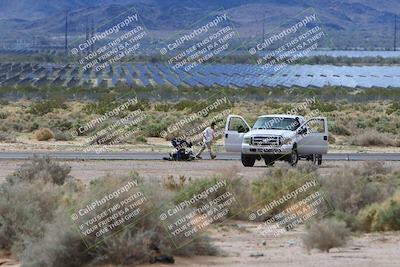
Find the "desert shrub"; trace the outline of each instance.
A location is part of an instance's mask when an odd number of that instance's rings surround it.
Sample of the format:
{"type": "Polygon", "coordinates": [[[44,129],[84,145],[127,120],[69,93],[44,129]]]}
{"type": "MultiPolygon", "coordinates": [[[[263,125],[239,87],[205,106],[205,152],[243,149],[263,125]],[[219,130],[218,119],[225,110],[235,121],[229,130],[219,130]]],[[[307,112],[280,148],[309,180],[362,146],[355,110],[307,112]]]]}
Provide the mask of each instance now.
{"type": "Polygon", "coordinates": [[[15,254],[19,255],[24,249],[24,243],[30,240],[39,238],[44,232],[44,224],[52,219],[53,212],[56,208],[60,198],[59,190],[53,185],[40,180],[31,183],[27,182],[22,182],[15,184],[5,184],[0,189],[0,247],[12,250],[15,254]]]}
{"type": "Polygon", "coordinates": [[[167,238],[165,231],[159,223],[157,216],[153,213],[147,217],[140,220],[140,222],[131,228],[125,230],[121,233],[100,243],[94,254],[95,256],[93,262],[98,263],[108,263],[124,265],[136,265],[142,263],[150,262],[157,255],[173,255],[181,256],[204,255],[215,255],[217,251],[210,243],[207,237],[198,235],[195,241],[191,242],[175,250],[167,238]]]}
{"type": "Polygon", "coordinates": [[[17,121],[13,123],[12,128],[18,132],[22,132],[25,126],[25,122],[20,120],[17,120],[17,121]]]}
{"type": "Polygon", "coordinates": [[[334,135],[333,134],[329,134],[328,139],[329,144],[335,144],[336,143],[336,139],[334,135]]]}
{"type": "Polygon", "coordinates": [[[378,161],[367,161],[362,163],[361,168],[362,169],[357,172],[359,173],[363,176],[382,175],[386,175],[391,173],[392,171],[391,167],[388,166],[384,163],[386,162],[378,161]]]}
{"type": "Polygon", "coordinates": [[[359,224],[360,229],[364,231],[370,232],[375,231],[396,231],[400,230],[400,191],[399,191],[383,203],[376,203],[368,206],[363,209],[359,213],[357,217],[359,224]]]}
{"type": "Polygon", "coordinates": [[[73,125],[73,124],[70,120],[64,119],[59,119],[61,120],[56,120],[50,124],[51,129],[52,128],[56,128],[60,130],[61,131],[66,131],[72,129],[73,125]]]}
{"type": "Polygon", "coordinates": [[[377,117],[378,120],[374,123],[373,124],[373,125],[379,133],[383,133],[389,135],[387,136],[396,135],[398,132],[399,124],[395,122],[398,122],[393,118],[388,117],[390,116],[380,116],[382,117],[377,117]]]}
{"type": "Polygon", "coordinates": [[[35,121],[30,121],[26,123],[26,127],[25,127],[29,133],[30,132],[40,129],[39,128],[39,124],[35,121]]]}
{"type": "Polygon", "coordinates": [[[265,105],[272,109],[280,109],[282,104],[278,102],[272,101],[268,100],[270,101],[265,102],[265,105]]]}
{"type": "Polygon", "coordinates": [[[22,261],[22,267],[41,267],[45,266],[50,267],[68,267],[81,266],[93,259],[93,250],[88,250],[79,233],[72,223],[67,211],[64,207],[60,207],[55,213],[54,220],[50,223],[46,224],[45,230],[41,238],[27,242],[27,247],[21,254],[20,258],[22,261]]]}
{"type": "MultiPolygon", "coordinates": [[[[216,191],[209,193],[206,198],[196,201],[193,208],[200,208],[211,201],[228,192],[232,193],[239,204],[245,204],[242,197],[242,193],[246,187],[244,183],[241,178],[233,176],[218,175],[210,178],[205,178],[189,180],[188,183],[183,182],[183,186],[178,185],[176,186],[177,192],[174,197],[174,203],[177,204],[189,200],[194,196],[200,194],[216,184],[224,181],[226,182],[226,186],[220,188],[216,191]]],[[[230,205],[228,216],[242,216],[241,212],[242,212],[241,208],[237,205],[230,205]]]]}
{"type": "Polygon", "coordinates": [[[48,100],[46,101],[42,101],[34,102],[30,107],[28,110],[28,114],[29,113],[37,115],[42,116],[53,111],[54,109],[58,108],[62,109],[66,109],[67,107],[67,105],[61,100],[48,100]]]}
{"type": "Polygon", "coordinates": [[[153,243],[157,242],[158,237],[156,231],[138,229],[138,231],[134,233],[128,230],[125,230],[120,234],[110,239],[106,240],[99,248],[96,252],[97,257],[93,260],[96,262],[120,264],[126,265],[131,264],[136,264],[148,262],[151,260],[152,256],[149,252],[149,245],[153,243]]]}
{"type": "Polygon", "coordinates": [[[1,106],[5,106],[9,105],[9,101],[2,99],[0,99],[0,104],[1,106]]]}
{"type": "Polygon", "coordinates": [[[168,112],[173,108],[171,104],[166,103],[162,103],[160,104],[156,104],[154,108],[155,108],[156,111],[168,112]]]}
{"type": "Polygon", "coordinates": [[[400,183],[400,178],[395,174],[389,174],[390,168],[386,167],[383,162],[364,162],[361,166],[342,169],[337,171],[334,173],[326,176],[321,179],[322,188],[326,193],[332,204],[335,210],[356,215],[358,211],[367,205],[378,202],[382,202],[393,194],[400,183]]]}
{"type": "Polygon", "coordinates": [[[114,94],[108,93],[110,94],[106,94],[102,95],[100,99],[96,102],[94,102],[86,104],[82,111],[86,112],[88,114],[104,114],[111,111],[118,106],[118,103],[114,94]]]}
{"type": "Polygon", "coordinates": [[[74,140],[74,136],[68,132],[66,132],[59,130],[55,130],[54,133],[54,139],[57,141],[69,141],[74,140]]]}
{"type": "Polygon", "coordinates": [[[335,124],[330,124],[329,130],[330,132],[338,135],[349,136],[351,135],[351,133],[346,126],[338,123],[333,123],[335,124]]]}
{"type": "MultiPolygon", "coordinates": [[[[210,178],[205,178],[192,180],[187,184],[184,186],[180,186],[179,185],[180,189],[175,196],[174,200],[175,204],[177,204],[189,199],[193,197],[194,195],[199,194],[204,191],[211,187],[217,183],[224,180],[223,178],[217,177],[214,177],[210,178]]],[[[214,192],[208,195],[206,199],[204,199],[201,201],[196,202],[196,207],[200,207],[205,204],[219,196],[221,194],[222,190],[218,192],[214,192]]]]}
{"type": "Polygon", "coordinates": [[[372,108],[368,105],[362,104],[352,104],[351,107],[355,110],[365,112],[370,110],[372,108]]]}
{"type": "Polygon", "coordinates": [[[151,106],[151,104],[149,100],[147,99],[140,99],[136,104],[130,105],[129,104],[128,110],[130,111],[134,111],[139,110],[146,111],[150,110],[151,106]]]}
{"type": "Polygon", "coordinates": [[[398,146],[398,143],[393,136],[387,134],[381,133],[379,133],[374,130],[369,130],[352,137],[350,141],[351,145],[364,146],[398,146]]]}
{"type": "Polygon", "coordinates": [[[355,126],[360,129],[364,129],[368,127],[372,127],[372,125],[369,125],[367,121],[364,119],[359,119],[355,122],[355,126]]]}
{"type": "Polygon", "coordinates": [[[174,105],[174,107],[177,111],[181,111],[186,109],[190,109],[194,106],[198,105],[198,102],[191,100],[183,100],[179,102],[174,105]]]}
{"type": "Polygon", "coordinates": [[[0,142],[15,143],[16,141],[15,137],[10,134],[11,133],[4,132],[0,132],[0,142]]]}
{"type": "Polygon", "coordinates": [[[308,225],[306,233],[302,236],[302,240],[304,247],[308,250],[314,249],[318,249],[322,251],[329,252],[330,249],[338,247],[345,245],[348,238],[350,234],[350,232],[346,227],[345,223],[331,218],[328,219],[323,219],[320,221],[316,221],[312,222],[308,225]]]}
{"type": "Polygon", "coordinates": [[[9,112],[0,112],[0,119],[5,119],[11,114],[9,112]]]}
{"type": "MultiPolygon", "coordinates": [[[[73,267],[87,264],[91,266],[105,264],[130,265],[148,262],[156,255],[180,255],[184,256],[195,255],[212,255],[217,252],[207,239],[199,235],[190,243],[177,250],[170,241],[156,211],[137,219],[135,223],[99,243],[93,236],[86,236],[85,240],[90,244],[97,242],[96,246],[87,249],[83,240],[67,215],[69,210],[74,210],[91,202],[95,199],[99,199],[109,192],[113,192],[116,188],[120,188],[125,185],[128,179],[136,178],[140,180],[136,173],[133,177],[123,177],[117,178],[109,177],[93,180],[83,193],[76,194],[68,201],[64,201],[57,212],[54,220],[46,226],[46,230],[42,239],[30,243],[22,256],[23,267],[39,267],[43,266],[54,267],[73,267]]],[[[117,198],[113,198],[95,209],[95,214],[101,214],[121,201],[117,198]]],[[[142,188],[150,193],[158,194],[157,205],[161,206],[166,200],[160,193],[142,188]]]]}
{"type": "Polygon", "coordinates": [[[144,131],[145,136],[150,137],[160,137],[160,133],[166,129],[168,127],[166,123],[165,122],[157,123],[154,122],[154,123],[149,124],[145,126],[144,131]]]}
{"type": "Polygon", "coordinates": [[[172,174],[164,179],[163,180],[163,185],[167,190],[175,192],[173,191],[179,191],[183,188],[187,179],[186,176],[182,175],[177,179],[176,180],[172,174]]]}
{"type": "Polygon", "coordinates": [[[48,128],[42,128],[35,131],[33,135],[36,140],[41,141],[46,141],[51,139],[54,138],[54,133],[48,128]]]}
{"type": "Polygon", "coordinates": [[[39,238],[43,235],[46,223],[50,222],[53,217],[53,213],[61,200],[61,192],[67,189],[61,187],[65,181],[70,180],[68,175],[70,171],[69,166],[62,166],[54,162],[47,158],[35,158],[32,162],[22,166],[6,178],[6,182],[0,186],[0,247],[10,249],[19,256],[25,248],[26,243],[30,242],[39,238]]]}
{"type": "MultiPolygon", "coordinates": [[[[71,210],[75,210],[103,197],[108,193],[125,186],[128,179],[135,178],[140,181],[136,173],[128,177],[107,177],[91,181],[88,186],[83,186],[76,181],[66,182],[70,169],[46,159],[34,159],[32,163],[24,165],[8,178],[0,187],[0,248],[12,249],[13,253],[21,260],[23,267],[73,267],[88,264],[92,266],[104,264],[126,265],[143,263],[151,260],[157,255],[177,255],[181,256],[200,255],[215,255],[217,251],[205,236],[196,234],[193,241],[177,249],[169,239],[156,211],[136,219],[135,224],[130,225],[111,237],[99,243],[95,237],[91,236],[85,238],[97,245],[88,248],[70,217],[71,210]]],[[[169,195],[165,196],[158,191],[149,189],[150,184],[143,184],[142,188],[160,206],[164,203],[171,200],[169,195]]],[[[111,198],[103,205],[96,208],[95,213],[100,214],[120,203],[119,198],[111,198]]]]}
{"type": "Polygon", "coordinates": [[[331,102],[318,101],[310,105],[310,109],[313,110],[319,110],[321,112],[330,112],[334,111],[338,109],[336,104],[331,102]]]}
{"type": "Polygon", "coordinates": [[[41,158],[37,157],[32,159],[32,161],[28,163],[23,165],[12,174],[7,177],[6,181],[11,184],[15,184],[21,182],[26,182],[43,181],[48,183],[52,183],[60,185],[64,184],[67,181],[73,179],[70,175],[71,167],[67,165],[61,165],[47,157],[41,158]]]}
{"type": "Polygon", "coordinates": [[[147,143],[147,141],[146,137],[145,137],[141,135],[140,135],[135,138],[136,142],[143,143],[147,143]]]}
{"type": "Polygon", "coordinates": [[[257,206],[263,206],[275,200],[279,199],[283,196],[291,192],[304,185],[307,181],[314,180],[312,179],[319,180],[318,179],[314,172],[315,169],[310,164],[305,167],[300,167],[297,169],[286,168],[282,167],[282,168],[271,169],[266,172],[263,177],[251,183],[251,190],[257,202],[257,206]]]}
{"type": "Polygon", "coordinates": [[[345,212],[339,210],[335,210],[333,213],[333,217],[340,221],[341,221],[345,222],[347,227],[352,231],[358,231],[360,227],[359,222],[357,218],[357,215],[345,212]]]}
{"type": "Polygon", "coordinates": [[[110,130],[106,129],[103,129],[97,132],[93,135],[88,138],[89,140],[89,144],[92,145],[96,144],[99,145],[109,145],[121,143],[124,139],[123,136],[125,129],[121,127],[117,128],[118,127],[115,127],[110,130]]]}
{"type": "Polygon", "coordinates": [[[281,105],[280,109],[279,109],[282,114],[286,114],[288,113],[295,108],[295,107],[289,104],[281,104],[281,105]]]}
{"type": "MultiPolygon", "coordinates": [[[[317,165],[309,161],[305,162],[303,163],[305,164],[300,164],[296,165],[295,169],[299,171],[299,172],[304,174],[305,175],[316,174],[317,170],[319,169],[317,165]]],[[[271,173],[273,172],[268,172],[271,173]]]]}
{"type": "Polygon", "coordinates": [[[392,102],[386,110],[386,114],[391,115],[391,114],[399,111],[400,109],[400,102],[398,101],[394,101],[396,102],[392,102]]]}

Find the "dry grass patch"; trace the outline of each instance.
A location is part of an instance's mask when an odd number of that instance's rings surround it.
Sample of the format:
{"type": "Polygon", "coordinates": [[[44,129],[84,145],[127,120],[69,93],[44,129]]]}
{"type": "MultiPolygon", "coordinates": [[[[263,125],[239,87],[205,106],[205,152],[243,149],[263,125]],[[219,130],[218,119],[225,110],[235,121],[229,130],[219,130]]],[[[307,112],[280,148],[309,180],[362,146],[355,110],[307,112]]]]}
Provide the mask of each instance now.
{"type": "Polygon", "coordinates": [[[344,222],[338,221],[335,219],[324,219],[318,222],[313,222],[308,226],[306,234],[302,236],[302,241],[305,248],[309,251],[312,249],[317,249],[328,253],[330,249],[340,247],[345,245],[347,241],[350,236],[350,231],[346,228],[346,224],[344,222]]]}
{"type": "Polygon", "coordinates": [[[35,131],[33,135],[36,140],[41,141],[47,141],[53,138],[54,138],[54,133],[48,128],[42,128],[40,129],[35,131]]]}
{"type": "Polygon", "coordinates": [[[380,133],[374,130],[369,130],[357,135],[352,137],[350,142],[352,145],[363,146],[382,146],[386,147],[391,146],[400,146],[400,144],[398,140],[393,136],[385,133],[380,133]]]}

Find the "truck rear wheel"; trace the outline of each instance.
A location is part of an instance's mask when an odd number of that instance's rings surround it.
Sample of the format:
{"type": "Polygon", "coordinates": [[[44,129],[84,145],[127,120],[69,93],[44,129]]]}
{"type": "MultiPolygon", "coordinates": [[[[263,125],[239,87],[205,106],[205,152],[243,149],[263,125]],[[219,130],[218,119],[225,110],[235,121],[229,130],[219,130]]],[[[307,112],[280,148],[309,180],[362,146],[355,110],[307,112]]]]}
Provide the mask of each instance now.
{"type": "Polygon", "coordinates": [[[320,165],[322,164],[322,155],[317,155],[317,164],[320,165]]]}
{"type": "Polygon", "coordinates": [[[241,158],[242,164],[246,167],[253,167],[255,163],[256,159],[256,156],[252,155],[249,155],[241,154],[241,158]]]}
{"type": "Polygon", "coordinates": [[[314,164],[317,164],[318,156],[317,154],[312,154],[311,159],[314,164]]]}

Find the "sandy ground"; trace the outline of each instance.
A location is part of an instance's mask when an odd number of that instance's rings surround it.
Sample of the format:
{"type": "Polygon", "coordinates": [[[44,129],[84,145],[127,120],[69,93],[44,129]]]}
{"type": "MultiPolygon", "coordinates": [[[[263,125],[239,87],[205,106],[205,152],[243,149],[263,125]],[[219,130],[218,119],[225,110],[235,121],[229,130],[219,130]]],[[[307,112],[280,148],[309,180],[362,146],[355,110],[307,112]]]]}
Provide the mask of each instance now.
{"type": "MultiPolygon", "coordinates": [[[[159,180],[172,175],[176,177],[183,175],[187,177],[195,178],[208,177],[217,174],[222,174],[229,175],[233,173],[237,173],[245,179],[252,180],[262,176],[266,169],[266,167],[263,161],[257,161],[255,167],[251,168],[243,167],[240,161],[217,161],[207,160],[187,162],[153,161],[130,160],[122,161],[86,160],[76,161],[72,161],[66,160],[61,162],[70,165],[72,168],[71,175],[85,182],[87,182],[93,179],[106,176],[125,176],[131,172],[137,172],[142,178],[159,180]]],[[[332,161],[328,162],[323,162],[323,164],[318,170],[322,175],[333,171],[339,168],[346,168],[363,164],[363,162],[351,162],[332,161]]],[[[19,166],[27,161],[22,160],[0,160],[0,183],[19,166]]],[[[395,170],[400,170],[400,162],[385,162],[385,166],[390,166],[395,170]]],[[[286,162],[277,162],[273,168],[278,167],[290,167],[286,162]]],[[[305,161],[300,161],[298,166],[309,164],[305,161]]]]}
{"type": "MultiPolygon", "coordinates": [[[[220,251],[220,256],[198,256],[189,258],[175,257],[175,264],[146,264],[140,266],[147,267],[157,267],[174,266],[178,267],[213,266],[234,266],[238,267],[247,266],[292,267],[384,267],[396,267],[400,266],[400,256],[399,252],[400,238],[400,232],[386,233],[367,234],[360,236],[352,236],[345,247],[338,249],[333,249],[328,253],[315,250],[308,252],[302,247],[301,236],[305,231],[300,227],[293,231],[287,232],[277,237],[267,237],[263,236],[257,231],[255,223],[246,223],[238,221],[229,221],[213,227],[209,230],[212,242],[220,251]]],[[[0,266],[15,267],[19,267],[18,262],[3,255],[3,259],[0,255],[0,266]]],[[[116,267],[108,265],[103,267],[116,267]]]]}
{"type": "Polygon", "coordinates": [[[0,250],[0,266],[15,267],[20,267],[20,264],[14,259],[12,259],[11,254],[11,253],[6,251],[0,250]]]}
{"type": "MultiPolygon", "coordinates": [[[[260,163],[260,167],[250,168],[244,168],[239,161],[214,161],[208,160],[188,162],[173,162],[160,160],[158,161],[114,161],[92,160],[84,160],[80,161],[60,161],[72,167],[71,175],[74,177],[86,182],[96,178],[112,175],[113,176],[125,176],[131,172],[137,172],[141,177],[149,179],[157,179],[164,178],[172,175],[176,177],[183,175],[194,178],[205,177],[211,176],[217,173],[229,173],[233,170],[249,179],[256,178],[264,173],[265,167],[260,163]]],[[[0,183],[19,166],[26,161],[21,160],[0,160],[0,183]]]]}
{"type": "MultiPolygon", "coordinates": [[[[313,250],[308,253],[302,246],[301,237],[303,230],[301,227],[294,231],[287,232],[278,237],[264,237],[259,234],[254,223],[230,222],[212,230],[212,236],[214,244],[222,251],[223,256],[209,257],[177,258],[174,266],[182,267],[187,266],[258,266],[281,267],[301,267],[305,266],[310,267],[319,267],[323,266],[332,267],[396,267],[400,266],[400,257],[399,253],[400,237],[400,233],[370,234],[351,238],[345,247],[338,249],[333,249],[328,253],[313,250]]],[[[146,265],[146,267],[155,266],[167,266],[160,264],[158,265],[146,265]]]]}
{"type": "MultiPolygon", "coordinates": [[[[143,178],[158,180],[172,175],[176,177],[183,175],[187,177],[195,178],[208,177],[217,174],[226,174],[237,173],[246,179],[255,179],[263,175],[266,169],[265,164],[259,160],[253,168],[246,168],[238,161],[214,161],[208,160],[188,162],[152,161],[131,160],[123,161],[84,160],[78,161],[74,161],[64,160],[66,161],[59,161],[72,167],[71,175],[76,178],[86,182],[96,178],[107,176],[124,176],[132,172],[137,172],[143,178]]],[[[27,161],[21,160],[0,160],[0,183],[19,166],[27,161]]],[[[339,168],[346,168],[350,166],[355,166],[363,164],[362,162],[350,162],[333,161],[325,163],[317,170],[322,174],[329,173],[339,168]]],[[[385,165],[390,166],[396,170],[400,170],[400,162],[386,162],[385,165]]],[[[283,166],[288,168],[288,164],[284,162],[277,162],[273,168],[283,166]]],[[[298,166],[309,164],[304,161],[300,161],[298,166]]]]}

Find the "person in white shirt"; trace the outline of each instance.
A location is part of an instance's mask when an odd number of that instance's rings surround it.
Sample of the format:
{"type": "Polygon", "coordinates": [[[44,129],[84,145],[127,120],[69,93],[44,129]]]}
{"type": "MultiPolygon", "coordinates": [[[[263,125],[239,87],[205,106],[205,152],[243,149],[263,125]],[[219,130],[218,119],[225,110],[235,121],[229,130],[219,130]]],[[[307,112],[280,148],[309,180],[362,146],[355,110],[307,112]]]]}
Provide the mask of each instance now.
{"type": "Polygon", "coordinates": [[[215,159],[216,157],[217,156],[212,153],[211,145],[215,137],[214,129],[216,124],[214,123],[216,122],[212,122],[210,126],[205,129],[202,133],[203,137],[203,142],[202,147],[198,153],[196,154],[196,158],[202,159],[201,158],[201,154],[207,147],[209,150],[209,151],[211,159],[215,159]]]}

